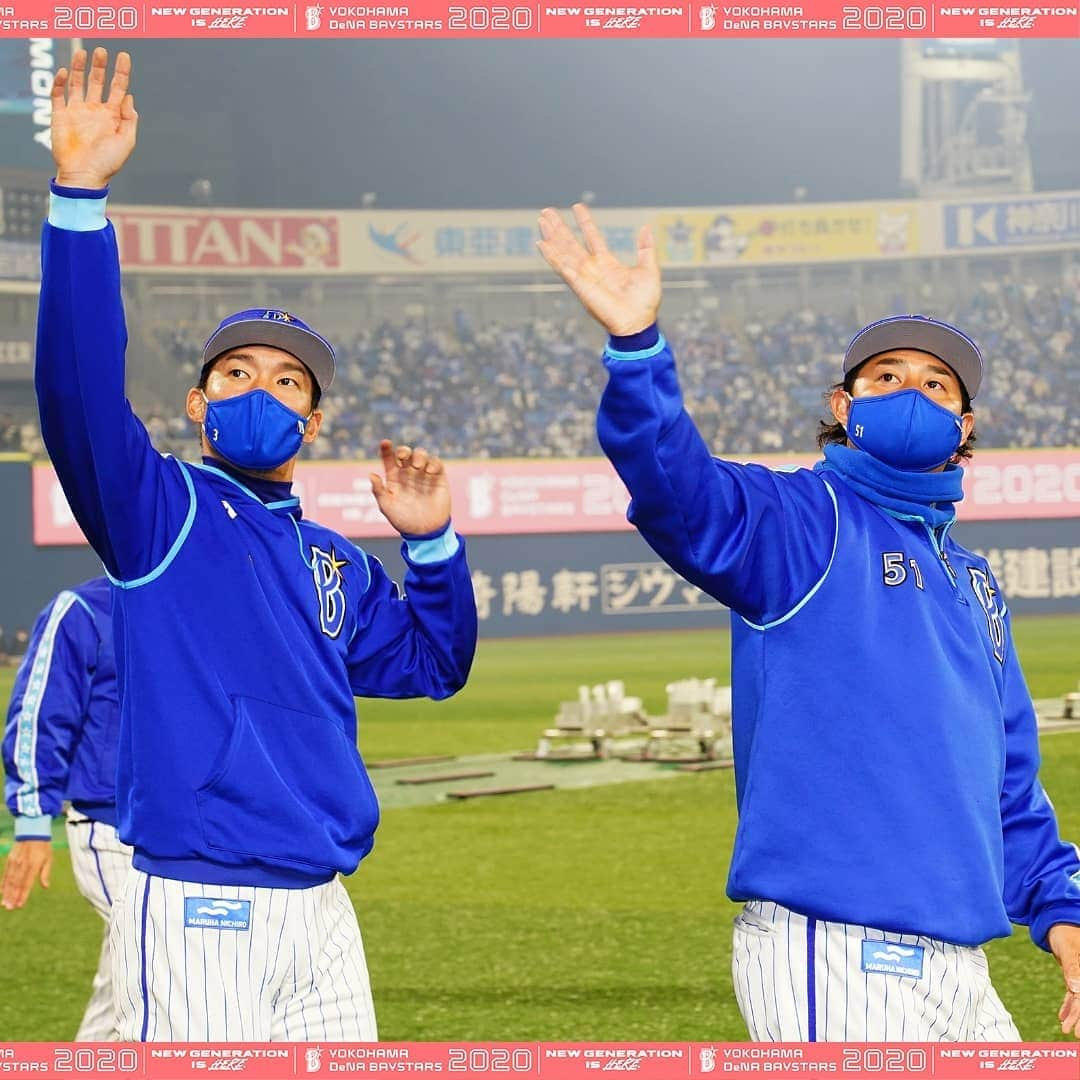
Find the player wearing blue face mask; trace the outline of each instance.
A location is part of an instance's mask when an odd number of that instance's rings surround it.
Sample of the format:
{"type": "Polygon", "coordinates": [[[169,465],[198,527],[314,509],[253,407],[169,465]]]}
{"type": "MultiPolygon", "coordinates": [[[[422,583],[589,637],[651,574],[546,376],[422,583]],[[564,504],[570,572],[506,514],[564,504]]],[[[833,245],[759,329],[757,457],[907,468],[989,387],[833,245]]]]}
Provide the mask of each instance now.
{"type": "Polygon", "coordinates": [[[328,341],[291,313],[255,308],[229,315],[206,341],[199,385],[188,392],[188,416],[202,427],[203,447],[214,457],[221,458],[240,469],[264,473],[280,468],[318,435],[323,417],[318,408],[323,391],[334,377],[334,352],[328,341]]]}
{"type": "Polygon", "coordinates": [[[970,404],[982,380],[982,359],[975,344],[956,328],[915,315],[882,320],[856,334],[844,357],[844,382],[829,395],[835,423],[822,431],[824,459],[812,469],[780,471],[714,459],[684,408],[672,352],[655,323],[662,293],[656,251],[648,229],[641,231],[635,267],[618,263],[584,206],[574,207],[584,245],[552,209],[540,216],[541,252],[611,336],[603,358],[610,377],[597,416],[600,442],[632,494],[628,516],[651,546],[679,573],[732,609],[733,735],[739,821],[726,891],[746,906],[734,922],[733,975],[739,1006],[753,1039],[782,1041],[1014,1041],[1020,1036],[990,982],[982,944],[1021,923],[1060,963],[1067,991],[1059,1016],[1063,1032],[1080,1034],[1080,859],[1074,847],[1060,840],[1052,807],[1039,782],[1035,715],[1011,639],[1008,612],[987,562],[950,538],[975,422],[970,404]]]}
{"type": "Polygon", "coordinates": [[[316,409],[334,374],[334,353],[328,342],[295,315],[280,310],[248,309],[225,318],[206,342],[199,385],[188,393],[187,410],[190,418],[201,424],[205,449],[240,469],[267,472],[281,467],[317,436],[323,415],[316,409]]]}
{"type": "Polygon", "coordinates": [[[921,316],[894,316],[866,326],[850,343],[843,362],[844,382],[830,393],[830,405],[836,420],[835,426],[823,425],[822,446],[849,443],[886,465],[907,472],[943,471],[964,446],[963,456],[969,456],[974,424],[971,403],[982,381],[982,357],[975,343],[955,327],[921,316]]]}
{"type": "Polygon", "coordinates": [[[56,77],[52,95],[52,146],[57,169],[43,241],[36,378],[43,437],[74,513],[114,585],[113,623],[121,704],[116,792],[118,836],[133,848],[133,870],[113,901],[111,943],[118,1035],[123,1041],[375,1040],[376,1023],[358,920],[338,874],[351,874],[372,848],[380,810],[357,745],[356,697],[447,697],[465,685],[478,636],[476,608],[463,542],[450,523],[450,489],[442,462],[425,451],[381,442],[382,474],[369,475],[378,507],[403,538],[407,593],[402,593],[375,559],[343,537],[305,518],[291,485],[297,452],[320,434],[319,399],[334,380],[334,351],[320,335],[287,311],[256,309],[229,316],[208,339],[200,383],[187,393],[187,415],[201,426],[204,462],[191,464],[158,454],[124,398],[126,332],[115,234],[105,215],[108,182],[134,150],[137,117],[127,89],[131,58],[121,52],[107,91],[105,49],[98,49],[89,68],[82,49],[56,77]]]}

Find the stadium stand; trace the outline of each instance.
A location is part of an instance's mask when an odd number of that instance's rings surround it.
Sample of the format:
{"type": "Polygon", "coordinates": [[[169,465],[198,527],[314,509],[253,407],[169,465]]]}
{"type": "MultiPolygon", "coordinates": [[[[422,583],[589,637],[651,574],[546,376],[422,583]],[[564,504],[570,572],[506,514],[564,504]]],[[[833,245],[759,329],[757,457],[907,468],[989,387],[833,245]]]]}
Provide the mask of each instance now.
{"type": "MultiPolygon", "coordinates": [[[[461,309],[401,305],[393,315],[361,330],[349,330],[347,314],[328,303],[322,314],[308,306],[301,313],[332,336],[339,348],[339,380],[326,402],[323,435],[308,452],[315,460],[368,458],[383,435],[423,445],[447,458],[598,456],[593,416],[605,379],[596,358],[600,340],[593,327],[561,314],[556,304],[550,317],[523,314],[498,320],[478,318],[461,309]]],[[[851,333],[876,312],[841,304],[734,314],[698,299],[665,316],[662,325],[675,346],[689,410],[716,454],[744,455],[811,450],[824,410],[823,391],[835,381],[841,355],[851,333]]],[[[1004,275],[953,292],[946,307],[930,304],[928,312],[957,323],[978,340],[991,363],[989,380],[977,402],[979,447],[1080,446],[1080,291],[1074,275],[1038,283],[1004,275]]],[[[216,310],[194,312],[179,299],[162,309],[128,298],[131,329],[129,395],[159,448],[186,458],[198,453],[193,429],[180,409],[184,389],[197,381],[203,333],[216,319],[216,310]]],[[[20,407],[0,406],[0,450],[43,454],[31,402],[20,407]]],[[[893,311],[907,305],[897,296],[893,311]]]]}

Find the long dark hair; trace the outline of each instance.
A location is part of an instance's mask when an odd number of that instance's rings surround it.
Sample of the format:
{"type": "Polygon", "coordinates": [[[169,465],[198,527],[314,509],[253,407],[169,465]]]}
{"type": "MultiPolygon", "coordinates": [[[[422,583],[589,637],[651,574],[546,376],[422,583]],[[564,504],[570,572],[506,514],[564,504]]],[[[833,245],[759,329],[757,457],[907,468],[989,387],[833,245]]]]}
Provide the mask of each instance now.
{"type": "MultiPolygon", "coordinates": [[[[838,421],[828,422],[821,419],[816,440],[818,447],[822,449],[828,444],[846,444],[848,440],[845,428],[838,421]]],[[[837,390],[844,390],[848,395],[852,393],[857,376],[862,364],[847,375],[843,382],[835,384],[825,392],[824,399],[829,405],[832,394],[837,390]]],[[[972,459],[976,436],[974,432],[963,442],[951,460],[956,463],[961,459],[972,459]]],[[[962,413],[971,412],[971,400],[965,388],[961,382],[962,413]]]]}

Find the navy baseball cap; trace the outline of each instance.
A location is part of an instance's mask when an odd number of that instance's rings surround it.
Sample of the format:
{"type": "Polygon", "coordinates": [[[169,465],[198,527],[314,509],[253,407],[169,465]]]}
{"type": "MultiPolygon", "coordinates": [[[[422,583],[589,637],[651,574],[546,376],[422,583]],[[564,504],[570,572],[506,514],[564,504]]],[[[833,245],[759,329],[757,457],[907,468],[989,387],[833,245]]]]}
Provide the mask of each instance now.
{"type": "Polygon", "coordinates": [[[203,352],[203,367],[225,352],[252,345],[263,345],[280,349],[293,355],[309,369],[317,383],[321,393],[325,393],[333,381],[335,369],[335,355],[330,343],[296,316],[279,309],[258,308],[240,311],[225,318],[206,342],[203,352]]]}
{"type": "Polygon", "coordinates": [[[871,357],[890,350],[904,348],[927,352],[945,362],[958,376],[970,399],[974,399],[981,384],[983,372],[983,359],[979,348],[966,334],[949,324],[921,315],[900,315],[887,318],[868,325],[858,332],[848,346],[844,358],[843,371],[845,376],[871,357]]]}

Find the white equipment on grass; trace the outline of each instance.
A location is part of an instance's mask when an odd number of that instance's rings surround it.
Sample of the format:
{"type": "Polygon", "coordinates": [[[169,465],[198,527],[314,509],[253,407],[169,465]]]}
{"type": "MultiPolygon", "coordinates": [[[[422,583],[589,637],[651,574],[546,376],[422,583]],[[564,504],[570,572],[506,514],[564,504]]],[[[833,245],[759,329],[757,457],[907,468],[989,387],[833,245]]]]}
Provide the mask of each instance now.
{"type": "Polygon", "coordinates": [[[647,723],[640,697],[626,697],[623,680],[612,680],[592,687],[579,686],[577,701],[562,701],[555,719],[555,726],[545,730],[541,736],[536,753],[536,758],[599,758],[609,756],[612,738],[629,728],[636,726],[643,728],[647,723]]]}
{"type": "Polygon", "coordinates": [[[576,760],[615,757],[631,760],[668,761],[702,761],[723,760],[731,757],[731,687],[716,685],[716,679],[689,678],[667,684],[668,706],[665,716],[651,719],[645,712],[641,698],[626,696],[623,680],[612,680],[592,687],[580,686],[577,700],[561,702],[554,726],[543,731],[534,757],[552,760],[576,760]]]}
{"type": "Polygon", "coordinates": [[[1043,732],[1075,730],[1080,727],[1080,683],[1077,690],[1065,693],[1062,697],[1050,699],[1040,699],[1034,701],[1039,731],[1043,732]]]}
{"type": "Polygon", "coordinates": [[[688,759],[714,760],[731,756],[731,686],[717,686],[715,678],[702,679],[690,678],[667,684],[668,708],[666,717],[651,723],[649,737],[643,755],[646,760],[688,759]]]}

